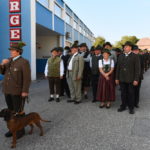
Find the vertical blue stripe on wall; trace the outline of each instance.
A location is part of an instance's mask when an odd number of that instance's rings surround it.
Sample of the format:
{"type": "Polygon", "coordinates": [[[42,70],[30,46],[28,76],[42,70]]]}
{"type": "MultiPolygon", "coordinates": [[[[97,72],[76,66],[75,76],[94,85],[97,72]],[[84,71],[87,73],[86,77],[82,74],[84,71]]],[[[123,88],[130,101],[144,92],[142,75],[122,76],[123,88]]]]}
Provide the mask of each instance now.
{"type": "MultiPolygon", "coordinates": [[[[2,50],[1,57],[0,59],[7,58],[10,56],[8,50],[10,41],[9,38],[9,28],[10,30],[9,23],[9,1],[3,0],[1,0],[0,3],[0,15],[3,15],[0,18],[0,50],[2,50]]],[[[22,37],[22,41],[24,41],[25,42],[27,46],[24,49],[24,51],[23,56],[28,59],[30,60],[31,56],[30,51],[31,47],[30,46],[31,43],[29,42],[31,41],[30,36],[31,36],[30,31],[30,0],[22,0],[21,3],[21,23],[22,37]]]]}
{"type": "MultiPolygon", "coordinates": [[[[7,0],[0,0],[0,44],[0,52],[1,50],[0,57],[0,61],[5,58],[6,58],[10,57],[9,50],[8,50],[10,42],[9,37],[9,28],[10,30],[9,23],[9,1],[7,0]]],[[[30,29],[31,31],[30,23],[31,25],[30,18],[30,0],[22,0],[21,3],[21,23],[22,37],[22,41],[24,41],[25,42],[27,46],[24,49],[23,57],[27,58],[30,62],[31,60],[31,46],[30,48],[31,42],[31,34],[30,29]]]]}
{"type": "Polygon", "coordinates": [[[8,51],[9,45],[9,1],[7,0],[0,0],[0,61],[5,58],[8,58],[9,56],[9,49],[8,51]]]}
{"type": "Polygon", "coordinates": [[[21,3],[21,8],[22,24],[22,42],[23,40],[26,44],[26,46],[24,48],[23,57],[24,57],[30,61],[31,63],[31,22],[32,18],[30,16],[31,16],[30,1],[31,0],[22,0],[21,3]],[[30,19],[31,18],[31,20],[30,19]]]}
{"type": "Polygon", "coordinates": [[[64,21],[55,15],[54,18],[54,30],[58,33],[62,35],[66,34],[65,33],[64,28],[64,23],[65,25],[64,21]]]}
{"type": "Polygon", "coordinates": [[[37,1],[36,3],[36,23],[41,25],[51,30],[52,30],[52,12],[39,3],[37,1]]]}

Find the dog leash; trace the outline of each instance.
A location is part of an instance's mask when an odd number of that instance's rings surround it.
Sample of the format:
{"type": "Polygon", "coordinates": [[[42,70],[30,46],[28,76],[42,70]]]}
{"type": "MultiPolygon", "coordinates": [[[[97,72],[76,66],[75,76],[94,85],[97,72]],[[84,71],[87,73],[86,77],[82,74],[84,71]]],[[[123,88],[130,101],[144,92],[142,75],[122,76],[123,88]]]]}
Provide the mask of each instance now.
{"type": "Polygon", "coordinates": [[[19,113],[24,111],[24,108],[25,102],[29,103],[30,101],[30,100],[29,96],[24,96],[26,97],[21,97],[22,102],[19,109],[17,114],[19,114],[19,113]]]}

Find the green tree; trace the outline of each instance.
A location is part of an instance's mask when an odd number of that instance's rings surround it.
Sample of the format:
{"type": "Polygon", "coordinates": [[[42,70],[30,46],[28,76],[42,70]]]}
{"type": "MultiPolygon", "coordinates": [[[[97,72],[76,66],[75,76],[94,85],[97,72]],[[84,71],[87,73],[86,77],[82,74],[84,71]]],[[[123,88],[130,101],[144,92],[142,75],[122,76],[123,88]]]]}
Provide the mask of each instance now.
{"type": "Polygon", "coordinates": [[[123,36],[120,41],[116,42],[117,43],[113,46],[116,48],[122,48],[122,44],[123,45],[128,41],[129,41],[134,44],[135,44],[140,40],[135,36],[123,36]]]}
{"type": "Polygon", "coordinates": [[[99,36],[95,38],[95,41],[93,45],[95,46],[93,47],[97,47],[99,45],[103,46],[103,45],[105,42],[105,38],[100,36],[99,36]]]}

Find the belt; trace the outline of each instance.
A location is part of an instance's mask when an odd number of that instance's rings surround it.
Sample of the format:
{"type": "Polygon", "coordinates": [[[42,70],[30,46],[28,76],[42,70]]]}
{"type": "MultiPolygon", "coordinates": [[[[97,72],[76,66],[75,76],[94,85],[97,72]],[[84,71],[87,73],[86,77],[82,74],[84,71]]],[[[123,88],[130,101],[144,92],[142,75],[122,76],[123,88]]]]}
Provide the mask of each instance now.
{"type": "Polygon", "coordinates": [[[72,70],[67,70],[70,72],[72,72],[72,70]]]}

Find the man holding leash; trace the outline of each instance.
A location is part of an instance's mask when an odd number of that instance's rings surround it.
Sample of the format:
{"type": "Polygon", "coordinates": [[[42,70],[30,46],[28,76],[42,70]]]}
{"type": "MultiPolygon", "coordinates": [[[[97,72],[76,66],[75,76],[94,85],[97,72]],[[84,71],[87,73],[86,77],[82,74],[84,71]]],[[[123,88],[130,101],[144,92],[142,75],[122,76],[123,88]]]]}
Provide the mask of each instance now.
{"type": "MultiPolygon", "coordinates": [[[[3,59],[1,64],[0,65],[0,73],[4,75],[3,86],[3,90],[5,97],[6,103],[9,110],[13,111],[19,116],[24,116],[24,108],[25,98],[28,97],[30,82],[31,84],[31,74],[29,62],[21,56],[23,52],[23,48],[25,45],[26,44],[22,42],[18,42],[16,43],[12,43],[12,44],[9,49],[10,51],[10,58],[6,59],[3,59]]],[[[23,129],[17,132],[17,138],[21,138],[25,133],[25,130],[23,129]]],[[[12,134],[9,130],[5,135],[7,137],[13,136],[12,135],[12,134]]]]}

